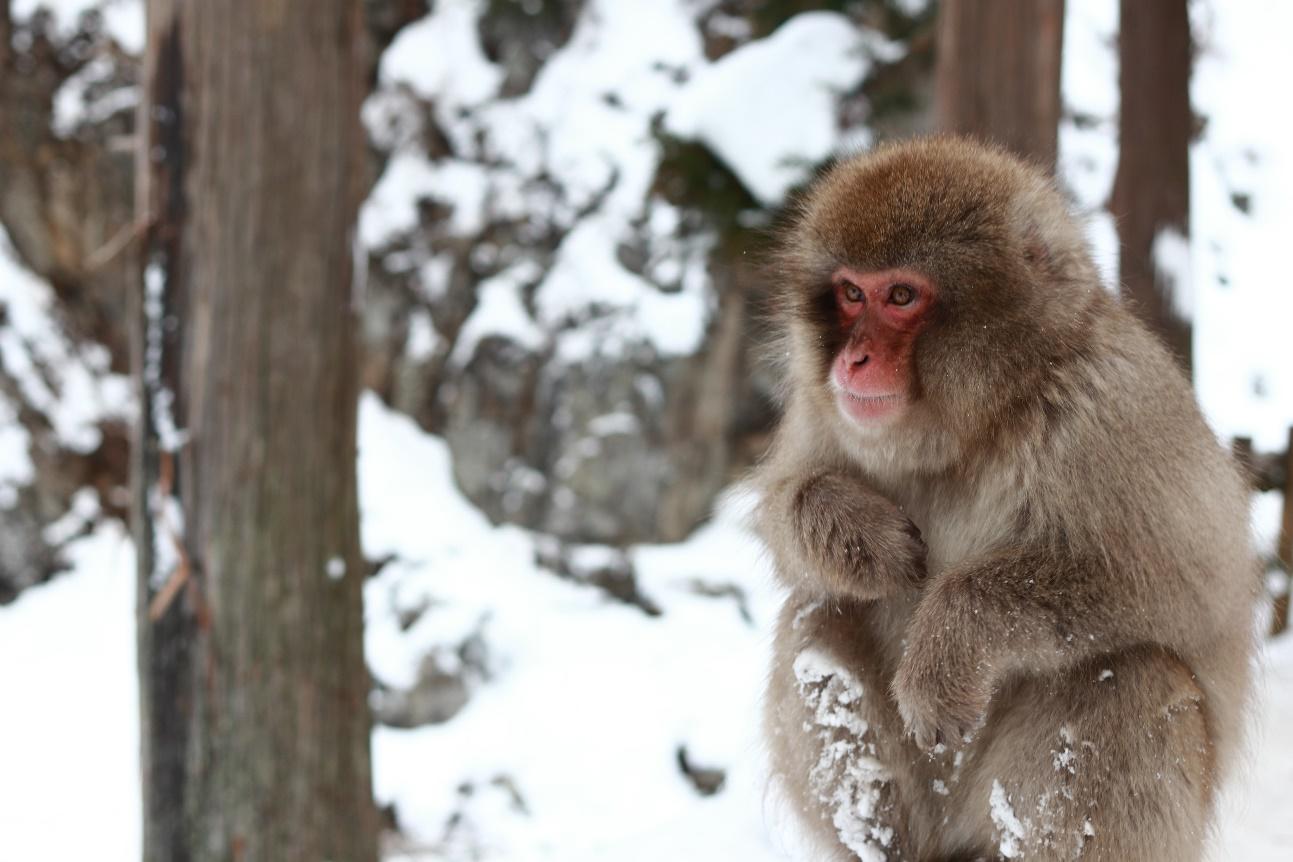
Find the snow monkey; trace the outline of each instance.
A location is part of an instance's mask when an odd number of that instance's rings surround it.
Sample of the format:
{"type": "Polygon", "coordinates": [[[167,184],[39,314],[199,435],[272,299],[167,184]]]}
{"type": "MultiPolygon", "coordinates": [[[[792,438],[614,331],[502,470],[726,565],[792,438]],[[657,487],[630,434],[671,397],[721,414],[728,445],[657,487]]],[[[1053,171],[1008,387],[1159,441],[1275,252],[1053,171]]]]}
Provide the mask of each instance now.
{"type": "Polygon", "coordinates": [[[820,849],[813,859],[964,860],[1014,859],[1184,862],[1201,858],[1219,781],[1236,755],[1249,679],[1259,575],[1248,531],[1248,492],[1240,472],[1209,430],[1170,354],[1100,282],[1081,231],[1053,183],[1039,171],[998,150],[950,137],[892,145],[835,165],[806,195],[785,237],[774,281],[786,360],[785,417],[755,480],[762,495],[755,519],[788,595],[778,625],[765,718],[775,781],[820,849]]]}

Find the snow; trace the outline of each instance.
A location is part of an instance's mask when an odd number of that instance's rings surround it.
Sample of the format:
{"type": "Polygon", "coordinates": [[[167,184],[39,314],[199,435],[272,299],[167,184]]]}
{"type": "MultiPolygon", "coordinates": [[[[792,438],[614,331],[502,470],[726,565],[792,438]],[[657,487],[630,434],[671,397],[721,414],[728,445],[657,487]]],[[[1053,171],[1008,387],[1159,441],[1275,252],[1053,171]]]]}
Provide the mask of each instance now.
{"type": "Polygon", "coordinates": [[[894,835],[892,828],[883,824],[880,810],[882,787],[891,777],[889,771],[875,756],[874,742],[867,739],[869,725],[857,715],[858,705],[866,695],[864,688],[852,673],[826,652],[809,646],[798,654],[792,664],[800,696],[813,713],[813,720],[805,724],[804,730],[816,734],[821,753],[809,776],[809,786],[832,813],[832,823],[841,842],[865,862],[883,862],[894,835]]]}
{"type": "MultiPolygon", "coordinates": [[[[101,441],[98,423],[108,418],[129,416],[131,398],[128,378],[107,372],[107,356],[100,350],[78,347],[65,337],[55,319],[56,298],[51,288],[18,263],[7,233],[0,226],[0,308],[5,309],[5,319],[0,325],[0,359],[6,373],[15,379],[25,400],[49,418],[59,443],[78,452],[91,452],[101,441]]],[[[0,463],[0,481],[23,474],[24,466],[7,459],[0,463]]],[[[11,433],[0,453],[13,454],[17,441],[11,433]]]]}
{"type": "Polygon", "coordinates": [[[702,141],[729,165],[746,187],[766,205],[777,206],[791,188],[808,180],[815,166],[832,154],[839,142],[835,96],[858,85],[870,67],[869,55],[874,51],[893,61],[902,51],[854,25],[841,13],[815,12],[794,16],[767,39],[749,42],[698,73],[682,92],[666,117],[666,128],[675,135],[702,141]]]}
{"type": "Polygon", "coordinates": [[[1282,36],[1293,28],[1293,4],[1270,2],[1225,4],[1215,3],[1191,5],[1192,21],[1200,47],[1192,82],[1192,102],[1208,123],[1191,153],[1191,219],[1195,306],[1195,384],[1207,417],[1221,436],[1250,435],[1259,449],[1283,449],[1293,419],[1293,339],[1288,336],[1293,307],[1285,256],[1293,222],[1293,102],[1274,96],[1280,82],[1293,80],[1293,60],[1282,36]],[[1244,213],[1232,203],[1232,194],[1250,195],[1250,212],[1244,213]]]}
{"type": "Polygon", "coordinates": [[[30,483],[36,474],[29,452],[30,436],[18,420],[18,414],[14,406],[7,396],[0,396],[0,508],[8,509],[18,501],[18,488],[30,483]]]}
{"type": "Polygon", "coordinates": [[[1191,247],[1187,238],[1176,228],[1165,228],[1156,235],[1152,245],[1151,254],[1157,278],[1168,292],[1172,302],[1173,312],[1182,319],[1189,320],[1193,317],[1193,298],[1191,276],[1191,247]]]}
{"type": "MultiPolygon", "coordinates": [[[[455,491],[446,447],[367,395],[361,407],[360,487],[365,550],[369,556],[398,555],[366,588],[368,657],[375,674],[386,685],[411,686],[423,655],[434,644],[457,643],[481,629],[489,646],[492,680],[478,689],[461,714],[447,724],[411,730],[379,729],[374,736],[377,798],[395,803],[415,842],[436,844],[450,815],[461,810],[463,826],[502,858],[557,859],[676,858],[662,846],[662,836],[697,818],[714,818],[699,846],[724,847],[740,858],[769,858],[769,839],[760,825],[761,772],[757,755],[758,701],[765,664],[768,625],[774,606],[758,551],[742,529],[739,500],[722,509],[716,521],[680,546],[641,546],[630,551],[641,589],[663,608],[668,626],[632,606],[610,602],[605,594],[535,568],[536,537],[516,528],[491,526],[455,491]],[[676,749],[684,744],[693,760],[729,769],[723,794],[701,801],[676,766],[676,749]],[[700,595],[696,581],[740,586],[758,626],[747,623],[731,600],[700,595]],[[431,609],[406,630],[400,626],[404,611],[430,603],[431,609]],[[524,816],[504,799],[515,792],[524,800],[524,816]],[[457,788],[466,783],[481,790],[467,801],[457,788]]],[[[675,849],[694,843],[679,833],[675,849]]]]}
{"type": "Polygon", "coordinates": [[[484,198],[487,190],[482,169],[468,163],[449,160],[441,166],[432,165],[423,155],[408,150],[392,155],[379,181],[361,209],[359,233],[362,242],[369,248],[379,248],[418,225],[418,202],[424,200],[437,200],[453,207],[452,228],[461,233],[467,233],[480,228],[484,221],[484,198]]]}
{"type": "Polygon", "coordinates": [[[1293,726],[1293,635],[1286,634],[1267,644],[1257,683],[1248,750],[1241,760],[1219,806],[1219,831],[1213,843],[1213,862],[1228,860],[1287,860],[1293,845],[1293,822],[1288,815],[1290,793],[1293,788],[1293,726]]]}
{"type": "Polygon", "coordinates": [[[24,592],[15,603],[0,609],[0,691],[5,693],[0,712],[0,860],[138,860],[141,849],[138,726],[138,693],[135,673],[134,554],[121,527],[108,524],[66,549],[73,568],[69,574],[24,592]]]}
{"type": "Polygon", "coordinates": [[[999,780],[994,779],[989,800],[992,822],[1000,834],[998,849],[1002,856],[1008,859],[1018,858],[1021,853],[1021,842],[1027,837],[1024,826],[1015,813],[1004,789],[999,780]]]}
{"type": "Polygon", "coordinates": [[[88,93],[89,89],[110,79],[116,67],[115,62],[107,56],[100,56],[92,60],[65,81],[54,95],[52,128],[59,137],[69,137],[81,124],[102,122],[117,113],[136,108],[139,98],[139,88],[132,86],[119,87],[90,100],[88,93]]]}
{"type": "Polygon", "coordinates": [[[455,363],[465,365],[474,354],[480,341],[489,336],[501,337],[532,351],[540,351],[550,339],[525,308],[522,295],[524,286],[538,277],[538,268],[526,261],[478,284],[477,306],[464,323],[454,344],[452,358],[455,363]]]}
{"type": "MultiPolygon", "coordinates": [[[[682,291],[668,292],[624,268],[614,250],[632,236],[634,222],[642,215],[660,154],[651,123],[675,99],[684,79],[705,62],[691,7],[685,0],[633,3],[590,0],[567,45],[543,66],[528,93],[515,99],[494,99],[503,73],[482,54],[476,24],[484,6],[479,0],[447,0],[422,20],[403,30],[383,57],[379,75],[384,89],[365,105],[365,122],[384,140],[401,141],[361,214],[361,239],[374,250],[417,226],[419,200],[431,199],[454,207],[448,230],[455,236],[473,237],[490,220],[507,218],[530,223],[539,214],[565,232],[554,262],[536,293],[537,321],[517,302],[511,287],[491,291],[489,308],[471,325],[465,345],[455,349],[455,360],[464,363],[484,335],[502,335],[529,349],[556,342],[559,356],[574,361],[647,342],[661,355],[690,354],[697,349],[706,329],[710,303],[708,278],[680,278],[682,291]],[[408,130],[389,132],[400,86],[434,100],[436,120],[463,158],[429,161],[408,130]],[[593,318],[597,332],[565,337],[564,329],[593,318]]],[[[492,253],[482,243],[478,254],[492,253]]]]}
{"type": "MultiPolygon", "coordinates": [[[[492,847],[503,858],[543,859],[778,858],[764,818],[757,714],[775,603],[758,550],[742,528],[749,501],[730,497],[713,523],[680,545],[640,546],[630,552],[643,589],[664,609],[668,624],[535,566],[535,537],[515,528],[491,526],[455,489],[446,445],[366,394],[361,405],[359,469],[364,547],[368,556],[398,555],[366,587],[366,650],[375,676],[390,686],[411,686],[426,651],[483,628],[489,648],[491,681],[476,692],[460,716],[445,725],[374,732],[375,786],[380,801],[394,802],[414,841],[436,845],[450,816],[461,813],[458,841],[492,847]],[[694,761],[728,770],[722,794],[700,798],[676,766],[676,750],[683,744],[694,761]],[[697,591],[696,582],[739,586],[755,623],[746,622],[736,602],[697,591]],[[420,620],[404,631],[399,617],[426,599],[433,603],[420,620]],[[466,800],[457,789],[464,784],[480,789],[466,800]],[[512,794],[522,797],[526,814],[517,810],[512,794]]],[[[0,690],[13,693],[0,713],[0,858],[129,860],[138,857],[137,703],[133,625],[133,558],[120,528],[108,525],[71,545],[72,571],[0,608],[0,652],[16,659],[0,663],[0,690]],[[77,829],[65,828],[68,811],[76,811],[77,829]]]]}
{"type": "Polygon", "coordinates": [[[325,566],[325,573],[330,581],[338,581],[343,580],[347,572],[345,560],[338,556],[332,556],[327,562],[325,566]]]}
{"type": "MultiPolygon", "coordinates": [[[[765,797],[758,714],[777,594],[744,524],[752,498],[738,494],[724,499],[713,522],[684,543],[631,548],[640,588],[665,611],[658,619],[535,566],[536,537],[514,527],[493,527],[455,490],[447,446],[368,394],[361,403],[359,461],[363,543],[368,557],[397,556],[365,588],[367,655],[376,678],[395,688],[413,685],[424,654],[482,631],[489,651],[489,679],[474,689],[464,711],[444,725],[374,731],[374,780],[379,801],[393,803],[413,842],[399,859],[471,859],[468,848],[491,848],[488,859],[628,860],[737,858],[758,862],[798,857],[765,797]],[[675,766],[680,744],[694,761],[728,770],[723,792],[702,799],[675,766]],[[732,599],[702,595],[695,582],[736,585],[744,592],[751,623],[732,599]],[[428,608],[410,628],[400,625],[411,609],[428,608]],[[456,814],[460,827],[447,837],[444,823],[456,814]]],[[[139,853],[132,554],[119,526],[105,525],[71,545],[72,571],[0,608],[0,655],[0,691],[12,693],[0,713],[0,858],[131,860],[139,853]],[[68,811],[77,811],[77,830],[65,828],[68,811]]],[[[1282,860],[1293,840],[1284,812],[1293,778],[1293,638],[1268,643],[1255,719],[1257,745],[1225,803],[1219,859],[1282,860]]],[[[846,679],[822,705],[823,727],[849,726],[858,719],[842,708],[865,693],[846,679]]],[[[794,666],[805,685],[832,678],[840,669],[826,654],[808,652],[794,666]]]]}
{"type": "Polygon", "coordinates": [[[382,80],[406,82],[426,98],[436,98],[445,114],[455,114],[481,104],[493,96],[502,82],[503,72],[486,58],[480,44],[477,26],[482,4],[473,0],[438,0],[433,12],[403,29],[384,53],[380,62],[379,75],[382,80]],[[436,51],[426,51],[429,45],[435,45],[436,51]]]}
{"type": "Polygon", "coordinates": [[[435,328],[429,313],[423,309],[418,309],[410,315],[408,323],[408,333],[405,346],[405,354],[411,359],[419,362],[426,361],[433,357],[442,346],[443,340],[435,328]]]}
{"type": "Polygon", "coordinates": [[[146,34],[144,0],[9,0],[13,18],[18,21],[24,20],[40,9],[45,9],[52,14],[57,33],[68,34],[72,32],[83,14],[97,9],[102,15],[104,31],[115,40],[124,50],[137,55],[142,53],[146,34]]]}
{"type": "Polygon", "coordinates": [[[540,321],[554,330],[579,319],[589,307],[588,285],[596,285],[595,303],[600,311],[615,310],[621,311],[606,338],[588,341],[581,332],[562,341],[561,357],[573,361],[583,360],[590,353],[642,340],[649,341],[665,355],[689,355],[700,348],[709,311],[707,298],[702,289],[665,294],[642,278],[624,269],[615,256],[615,238],[608,221],[590,218],[574,229],[559,248],[556,263],[537,291],[535,301],[540,321]]]}
{"type": "Polygon", "coordinates": [[[1097,266],[1107,287],[1114,291],[1118,284],[1119,242],[1113,217],[1104,209],[1111,192],[1117,164],[1118,59],[1117,54],[1118,0],[1088,0],[1066,4],[1061,65],[1063,112],[1059,132],[1058,163],[1061,180],[1073,196],[1079,210],[1086,215],[1088,237],[1097,266]]]}

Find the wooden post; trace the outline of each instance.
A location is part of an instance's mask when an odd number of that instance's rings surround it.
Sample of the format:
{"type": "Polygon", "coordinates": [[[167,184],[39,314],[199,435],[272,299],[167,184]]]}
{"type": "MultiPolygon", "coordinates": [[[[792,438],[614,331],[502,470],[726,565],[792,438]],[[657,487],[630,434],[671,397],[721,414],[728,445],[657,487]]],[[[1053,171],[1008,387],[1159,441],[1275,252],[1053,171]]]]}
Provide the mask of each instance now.
{"type": "Polygon", "coordinates": [[[1194,120],[1189,97],[1192,45],[1186,0],[1121,0],[1120,64],[1119,160],[1109,209],[1116,219],[1122,247],[1119,276],[1124,296],[1132,300],[1137,313],[1166,343],[1188,374],[1192,364],[1192,329],[1189,317],[1189,285],[1172,283],[1187,273],[1166,271],[1162,266],[1189,238],[1189,148],[1194,120]]]}
{"type": "Polygon", "coordinates": [[[12,22],[10,4],[10,0],[0,0],[0,73],[7,74],[7,68],[11,49],[12,31],[12,22]]]}
{"type": "Polygon", "coordinates": [[[1051,171],[1056,163],[1060,104],[1060,71],[1064,10],[1064,0],[943,0],[939,13],[935,81],[936,125],[943,131],[967,134],[999,144],[1051,171]]]}
{"type": "Polygon", "coordinates": [[[365,150],[359,114],[365,72],[359,4],[346,0],[148,0],[149,38],[140,111],[137,194],[145,233],[135,307],[135,368],[141,396],[134,468],[145,861],[309,860],[372,862],[378,858],[377,817],[371,798],[369,680],[362,653],[362,589],[365,569],[360,551],[356,475],[357,321],[352,252],[365,150]]]}

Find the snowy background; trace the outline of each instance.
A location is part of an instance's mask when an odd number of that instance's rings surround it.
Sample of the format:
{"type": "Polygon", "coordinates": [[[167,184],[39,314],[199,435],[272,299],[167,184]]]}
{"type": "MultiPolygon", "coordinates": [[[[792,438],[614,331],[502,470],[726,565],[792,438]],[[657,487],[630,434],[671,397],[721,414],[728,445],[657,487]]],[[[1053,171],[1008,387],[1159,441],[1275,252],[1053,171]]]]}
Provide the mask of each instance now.
{"type": "MultiPolygon", "coordinates": [[[[481,510],[489,488],[467,496],[450,420],[441,436],[370,391],[361,401],[359,474],[365,554],[388,561],[366,586],[366,649],[375,684],[374,791],[401,827],[386,847],[390,859],[654,860],[794,858],[795,847],[762,784],[758,703],[777,598],[758,548],[742,524],[749,499],[732,486],[707,522],[681,542],[616,547],[563,539],[561,494],[552,508],[498,527],[481,510]]],[[[654,193],[665,138],[704,143],[740,181],[752,205],[772,206],[833,151],[869,142],[866,122],[838,123],[837,97],[904,53],[904,45],[829,11],[796,15],[762,39],[700,0],[586,0],[571,34],[522,85],[482,48],[477,22],[485,2],[438,0],[433,13],[405,28],[385,51],[364,120],[385,157],[360,227],[380,269],[410,278],[434,312],[457,264],[429,249],[411,249],[427,200],[452,202],[445,236],[468,240],[488,275],[449,339],[425,308],[409,312],[403,358],[453,369],[478,360],[484,345],[503,343],[567,368],[647,346],[659,362],[695,354],[721,306],[706,261],[722,232],[677,230],[688,213],[654,193]],[[499,223],[560,238],[552,245],[508,233],[491,246],[478,238],[499,223]],[[740,45],[711,61],[706,42],[725,33],[740,45]],[[428,156],[429,127],[452,155],[428,156]],[[642,251],[631,267],[617,250],[637,242],[642,251]]],[[[95,517],[107,502],[84,490],[47,529],[69,569],[0,609],[0,860],[137,859],[140,847],[132,548],[119,523],[95,517]]],[[[1293,58],[1282,41],[1293,28],[1293,4],[1249,1],[1191,4],[1199,50],[1193,104],[1207,122],[1192,156],[1192,301],[1198,394],[1219,436],[1251,435],[1260,450],[1282,448],[1293,417],[1293,293],[1281,256],[1293,229],[1293,105],[1277,94],[1293,79],[1293,58]]],[[[91,449],[103,415],[129,415],[123,382],[100,353],[66,344],[53,317],[54,289],[18,263],[7,235],[0,233],[0,299],[8,310],[0,352],[20,395],[0,397],[0,505],[36,471],[12,398],[42,403],[63,445],[91,449]],[[55,389],[35,369],[58,369],[55,389]]],[[[1089,214],[1093,245],[1105,273],[1117,272],[1112,220],[1101,211],[1116,168],[1116,0],[1068,0],[1060,171],[1078,206],[1089,214]]],[[[1215,859],[1275,860],[1293,852],[1293,640],[1268,644],[1253,719],[1253,744],[1224,803],[1215,859]]],[[[91,63],[56,93],[55,128],[67,134],[133,102],[130,88],[97,88],[91,63]]],[[[73,28],[84,9],[103,8],[105,33],[128,52],[138,52],[144,27],[136,0],[60,0],[52,26],[73,28]]],[[[600,412],[589,420],[583,458],[596,470],[641,420],[630,412],[600,412]]],[[[518,456],[489,505],[524,509],[551,472],[518,456]]],[[[1273,544],[1279,500],[1269,494],[1255,506],[1254,529],[1264,548],[1273,544]]],[[[28,18],[37,0],[16,0],[14,20],[28,18]]],[[[559,462],[551,474],[578,478],[580,466],[559,462]]]]}

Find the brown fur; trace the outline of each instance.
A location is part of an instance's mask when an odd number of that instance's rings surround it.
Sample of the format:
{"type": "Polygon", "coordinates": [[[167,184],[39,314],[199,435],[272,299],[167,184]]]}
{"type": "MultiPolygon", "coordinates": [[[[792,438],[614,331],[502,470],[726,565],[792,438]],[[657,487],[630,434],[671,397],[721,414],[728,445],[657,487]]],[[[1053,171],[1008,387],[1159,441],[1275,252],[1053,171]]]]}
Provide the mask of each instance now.
{"type": "Polygon", "coordinates": [[[1002,152],[957,139],[931,139],[892,146],[838,165],[811,191],[785,243],[779,269],[779,302],[787,353],[785,418],[757,480],[764,494],[757,522],[789,594],[782,616],[768,696],[767,723],[776,777],[829,858],[867,858],[867,846],[893,859],[936,860],[997,858],[1191,861],[1201,856],[1217,782],[1234,756],[1247,690],[1258,570],[1249,544],[1246,483],[1204,423],[1187,382],[1159,343],[1099,283],[1080,230],[1047,177],[1002,152]],[[840,414],[826,379],[840,331],[830,325],[829,275],[843,265],[867,272],[906,266],[926,274],[938,288],[936,309],[916,342],[911,406],[893,426],[863,430],[840,414]]]}

